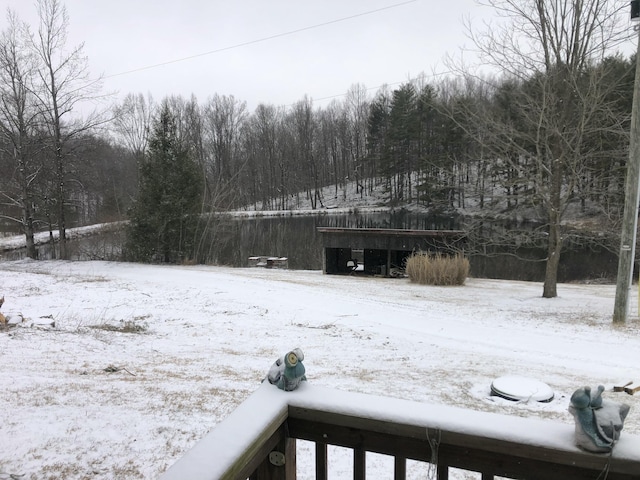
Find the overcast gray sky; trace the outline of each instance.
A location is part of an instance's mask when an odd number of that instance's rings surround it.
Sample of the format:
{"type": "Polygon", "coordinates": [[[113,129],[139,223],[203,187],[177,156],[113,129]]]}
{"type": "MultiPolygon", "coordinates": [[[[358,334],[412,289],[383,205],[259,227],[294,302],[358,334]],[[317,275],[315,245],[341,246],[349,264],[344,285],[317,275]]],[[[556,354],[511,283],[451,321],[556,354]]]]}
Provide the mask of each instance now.
{"type": "MultiPolygon", "coordinates": [[[[260,102],[287,105],[301,99],[306,94],[316,101],[343,94],[353,83],[362,83],[368,88],[405,81],[423,72],[429,74],[446,70],[442,60],[447,52],[454,54],[466,43],[462,20],[464,16],[478,17],[487,12],[470,0],[434,1],[430,0],[156,0],[68,0],[61,2],[66,6],[70,20],[68,45],[72,46],[84,42],[92,73],[105,75],[104,89],[121,94],[150,92],[157,100],[168,94],[196,95],[201,102],[214,93],[230,95],[247,102],[252,109],[260,102]]],[[[34,2],[29,0],[1,0],[6,5],[35,28],[37,20],[34,2]]],[[[1,26],[6,26],[6,14],[2,12],[1,26]]]]}
{"type": "MultiPolygon", "coordinates": [[[[215,93],[233,96],[247,102],[251,111],[261,102],[288,106],[307,94],[317,104],[326,103],[328,98],[344,94],[352,84],[362,83],[374,93],[381,84],[394,85],[424,73],[428,76],[448,70],[442,61],[446,54],[460,56],[460,49],[471,44],[464,34],[463,17],[479,25],[492,14],[488,8],[479,6],[473,0],[104,0],[68,0],[61,2],[66,6],[70,21],[68,47],[84,42],[92,74],[103,74],[105,91],[117,92],[120,98],[129,93],[151,93],[157,101],[166,95],[179,94],[188,98],[193,92],[201,103],[215,93]]],[[[30,0],[0,0],[4,4],[14,10],[35,29],[37,24],[34,2],[30,0]]],[[[7,16],[3,13],[0,25],[4,28],[7,16]]]]}

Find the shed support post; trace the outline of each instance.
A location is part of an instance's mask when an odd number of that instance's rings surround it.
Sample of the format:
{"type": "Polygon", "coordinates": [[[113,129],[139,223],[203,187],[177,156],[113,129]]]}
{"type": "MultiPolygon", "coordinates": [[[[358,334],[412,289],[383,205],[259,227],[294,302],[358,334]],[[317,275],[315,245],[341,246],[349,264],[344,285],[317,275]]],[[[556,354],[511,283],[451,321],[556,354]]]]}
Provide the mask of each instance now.
{"type": "Polygon", "coordinates": [[[327,249],[326,247],[322,249],[322,273],[325,274],[327,273],[327,249]]]}

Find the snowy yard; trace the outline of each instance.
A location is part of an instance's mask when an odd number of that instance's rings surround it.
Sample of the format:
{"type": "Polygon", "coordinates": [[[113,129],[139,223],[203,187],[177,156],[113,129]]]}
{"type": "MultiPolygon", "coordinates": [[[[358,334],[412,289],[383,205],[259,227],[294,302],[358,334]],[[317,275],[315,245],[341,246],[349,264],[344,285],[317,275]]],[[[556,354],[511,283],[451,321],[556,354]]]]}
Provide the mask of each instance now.
{"type": "Polygon", "coordinates": [[[408,280],[324,275],[318,271],[293,271],[195,266],[153,266],[122,263],[17,261],[0,263],[0,297],[5,296],[2,313],[22,312],[25,323],[0,332],[0,480],[14,473],[25,479],[154,479],[255,390],[275,359],[296,346],[304,350],[308,381],[319,386],[573,424],[567,409],[571,393],[582,385],[606,385],[605,397],[632,405],[623,433],[640,434],[640,394],[611,393],[611,387],[633,381],[640,385],[637,298],[634,286],[630,320],[624,326],[612,326],[614,285],[558,285],[559,298],[543,300],[541,284],[469,278],[464,287],[430,287],[412,284],[408,280]],[[488,395],[492,379],[507,374],[527,375],[548,383],[556,394],[551,403],[513,403],[488,395]]]}

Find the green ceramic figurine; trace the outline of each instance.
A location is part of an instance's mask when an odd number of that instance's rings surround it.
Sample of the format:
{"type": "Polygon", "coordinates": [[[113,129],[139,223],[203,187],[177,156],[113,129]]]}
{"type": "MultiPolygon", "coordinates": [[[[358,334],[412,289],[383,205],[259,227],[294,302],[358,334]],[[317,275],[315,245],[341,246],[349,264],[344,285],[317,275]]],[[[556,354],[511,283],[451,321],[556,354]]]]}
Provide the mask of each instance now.
{"type": "Polygon", "coordinates": [[[575,423],[575,436],[577,445],[585,450],[593,452],[610,452],[620,436],[624,421],[630,409],[628,405],[602,399],[603,386],[598,386],[597,391],[593,393],[590,387],[586,386],[575,391],[572,396],[569,411],[574,417],[575,423]]]}
{"type": "Polygon", "coordinates": [[[270,383],[275,385],[280,389],[286,391],[292,391],[296,389],[302,381],[306,381],[305,368],[302,362],[304,355],[300,349],[296,348],[277,360],[271,367],[268,373],[267,378],[270,383]]]}

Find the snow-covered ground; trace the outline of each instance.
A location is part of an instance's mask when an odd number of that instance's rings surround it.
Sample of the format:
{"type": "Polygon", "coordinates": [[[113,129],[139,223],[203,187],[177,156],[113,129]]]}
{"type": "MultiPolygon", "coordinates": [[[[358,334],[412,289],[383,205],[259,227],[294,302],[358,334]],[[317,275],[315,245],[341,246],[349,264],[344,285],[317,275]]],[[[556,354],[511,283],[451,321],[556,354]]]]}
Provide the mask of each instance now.
{"type": "MultiPolygon", "coordinates": [[[[0,333],[0,480],[14,473],[25,479],[154,479],[259,387],[273,360],[296,346],[304,350],[308,381],[319,386],[573,424],[567,409],[571,393],[580,386],[606,385],[605,397],[631,405],[623,433],[640,434],[640,394],[612,393],[612,386],[640,380],[638,339],[637,294],[634,286],[630,320],[622,326],[611,325],[615,285],[559,285],[557,299],[541,299],[542,284],[470,278],[463,287],[431,287],[412,284],[408,280],[324,275],[320,272],[192,266],[159,266],[103,262],[21,261],[0,263],[0,297],[6,297],[1,313],[21,312],[26,321],[0,333]],[[508,374],[526,375],[549,384],[556,396],[550,403],[513,403],[489,395],[493,379],[508,374]]],[[[370,470],[368,478],[390,478],[388,474],[370,470]]]]}

